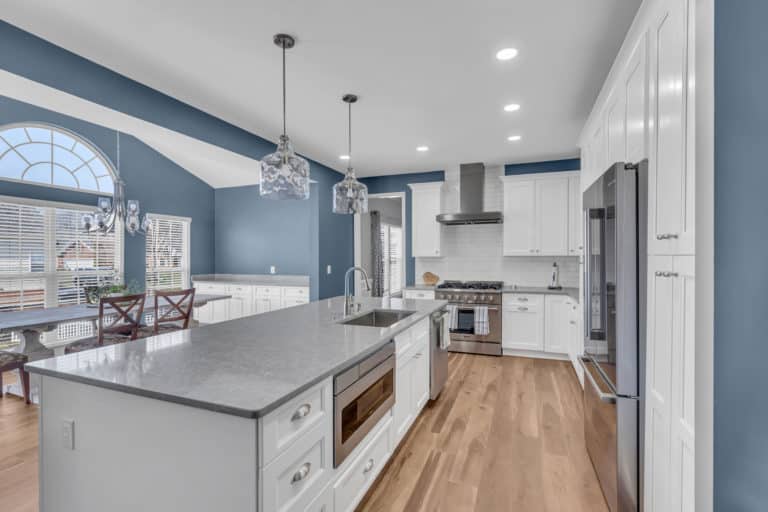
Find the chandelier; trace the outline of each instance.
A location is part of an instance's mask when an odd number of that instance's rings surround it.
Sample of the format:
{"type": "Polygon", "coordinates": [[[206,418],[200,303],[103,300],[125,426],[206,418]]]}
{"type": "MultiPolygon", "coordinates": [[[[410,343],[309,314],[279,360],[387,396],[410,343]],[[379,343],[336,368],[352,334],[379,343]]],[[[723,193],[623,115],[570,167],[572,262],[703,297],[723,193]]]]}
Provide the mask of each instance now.
{"type": "Polygon", "coordinates": [[[117,222],[122,221],[126,230],[130,235],[145,234],[150,231],[151,222],[146,215],[140,218],[140,208],[138,200],[125,200],[125,183],[120,176],[120,134],[118,130],[117,135],[116,170],[113,198],[99,197],[97,201],[97,208],[94,212],[84,214],[81,221],[83,229],[88,232],[93,232],[105,234],[113,231],[117,222]]]}
{"type": "Polygon", "coordinates": [[[309,163],[303,158],[295,153],[293,146],[286,132],[286,80],[285,51],[295,46],[295,40],[292,36],[285,34],[276,34],[273,40],[276,45],[282,48],[282,89],[283,111],[283,132],[279,139],[276,151],[264,157],[261,162],[260,171],[260,196],[269,199],[308,199],[310,194],[309,163]]]}
{"type": "Polygon", "coordinates": [[[333,213],[346,214],[366,213],[368,210],[368,187],[357,180],[352,164],[351,108],[353,103],[357,102],[358,98],[355,94],[345,94],[342,99],[348,106],[348,167],[344,179],[333,186],[333,213]]]}

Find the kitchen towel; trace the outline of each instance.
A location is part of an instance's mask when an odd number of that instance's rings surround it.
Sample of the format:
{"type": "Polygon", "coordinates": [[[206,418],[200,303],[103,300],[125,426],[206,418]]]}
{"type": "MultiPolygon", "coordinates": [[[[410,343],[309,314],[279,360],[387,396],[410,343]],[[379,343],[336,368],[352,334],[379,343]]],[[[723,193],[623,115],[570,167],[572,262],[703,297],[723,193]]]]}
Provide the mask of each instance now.
{"type": "Polygon", "coordinates": [[[448,315],[448,326],[450,330],[456,330],[458,327],[458,309],[456,305],[449,304],[447,305],[448,315]]]}
{"type": "Polygon", "coordinates": [[[489,333],[489,314],[487,306],[475,306],[474,311],[474,334],[480,336],[487,336],[489,333]]]}

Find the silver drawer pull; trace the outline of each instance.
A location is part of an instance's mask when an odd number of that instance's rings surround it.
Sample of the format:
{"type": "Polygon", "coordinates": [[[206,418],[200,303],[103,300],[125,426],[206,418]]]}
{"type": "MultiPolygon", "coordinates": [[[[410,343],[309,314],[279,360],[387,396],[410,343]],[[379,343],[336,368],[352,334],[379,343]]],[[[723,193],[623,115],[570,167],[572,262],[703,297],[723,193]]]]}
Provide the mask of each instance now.
{"type": "Polygon", "coordinates": [[[656,277],[661,277],[668,278],[673,277],[677,277],[680,275],[676,272],[656,271],[655,274],[656,277]]]}
{"type": "Polygon", "coordinates": [[[569,323],[573,325],[576,325],[576,321],[572,320],[569,322],[569,323]]]}
{"type": "Polygon", "coordinates": [[[297,483],[305,479],[309,475],[311,468],[311,463],[307,462],[300,467],[298,471],[296,471],[292,477],[291,482],[293,484],[297,483]]]}
{"type": "Polygon", "coordinates": [[[368,460],[364,468],[363,469],[363,473],[366,474],[372,470],[374,466],[374,459],[372,458],[368,460]]]}
{"type": "Polygon", "coordinates": [[[417,359],[421,358],[423,354],[420,352],[418,353],[416,353],[413,357],[413,359],[417,359]]]}
{"type": "Polygon", "coordinates": [[[656,239],[659,240],[678,239],[680,235],[673,233],[670,233],[666,234],[662,234],[656,235],[656,239]]]}
{"type": "Polygon", "coordinates": [[[527,302],[530,300],[526,297],[520,297],[517,299],[521,302],[527,302]]]}
{"type": "Polygon", "coordinates": [[[298,408],[291,417],[291,421],[297,421],[302,419],[306,417],[310,413],[311,409],[311,404],[305,403],[298,408]]]}
{"type": "Polygon", "coordinates": [[[528,311],[528,307],[520,306],[517,309],[520,311],[528,311]]]}

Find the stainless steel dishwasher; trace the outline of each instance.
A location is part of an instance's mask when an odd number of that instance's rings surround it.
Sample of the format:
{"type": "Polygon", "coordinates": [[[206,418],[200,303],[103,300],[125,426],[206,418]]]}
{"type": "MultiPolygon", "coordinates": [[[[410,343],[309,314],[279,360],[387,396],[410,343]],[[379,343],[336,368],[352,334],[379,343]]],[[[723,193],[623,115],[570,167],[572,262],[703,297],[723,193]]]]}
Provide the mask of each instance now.
{"type": "Polygon", "coordinates": [[[450,344],[450,335],[447,323],[447,317],[448,313],[445,308],[431,314],[430,335],[430,400],[436,400],[444,386],[447,379],[448,371],[448,347],[450,344]]]}

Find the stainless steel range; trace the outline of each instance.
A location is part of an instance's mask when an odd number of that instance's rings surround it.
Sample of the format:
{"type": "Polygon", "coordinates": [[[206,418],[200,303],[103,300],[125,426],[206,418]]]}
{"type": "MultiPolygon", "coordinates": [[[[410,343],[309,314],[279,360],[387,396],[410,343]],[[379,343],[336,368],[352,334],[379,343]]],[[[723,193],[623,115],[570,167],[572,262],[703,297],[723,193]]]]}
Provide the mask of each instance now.
{"type": "Polygon", "coordinates": [[[436,295],[436,300],[447,300],[455,309],[455,317],[450,328],[450,342],[449,351],[499,356],[502,355],[501,342],[502,330],[501,315],[502,293],[503,283],[492,281],[446,281],[437,286],[436,295]],[[476,333],[476,315],[480,312],[481,308],[487,308],[488,314],[488,325],[487,334],[476,333]]]}

